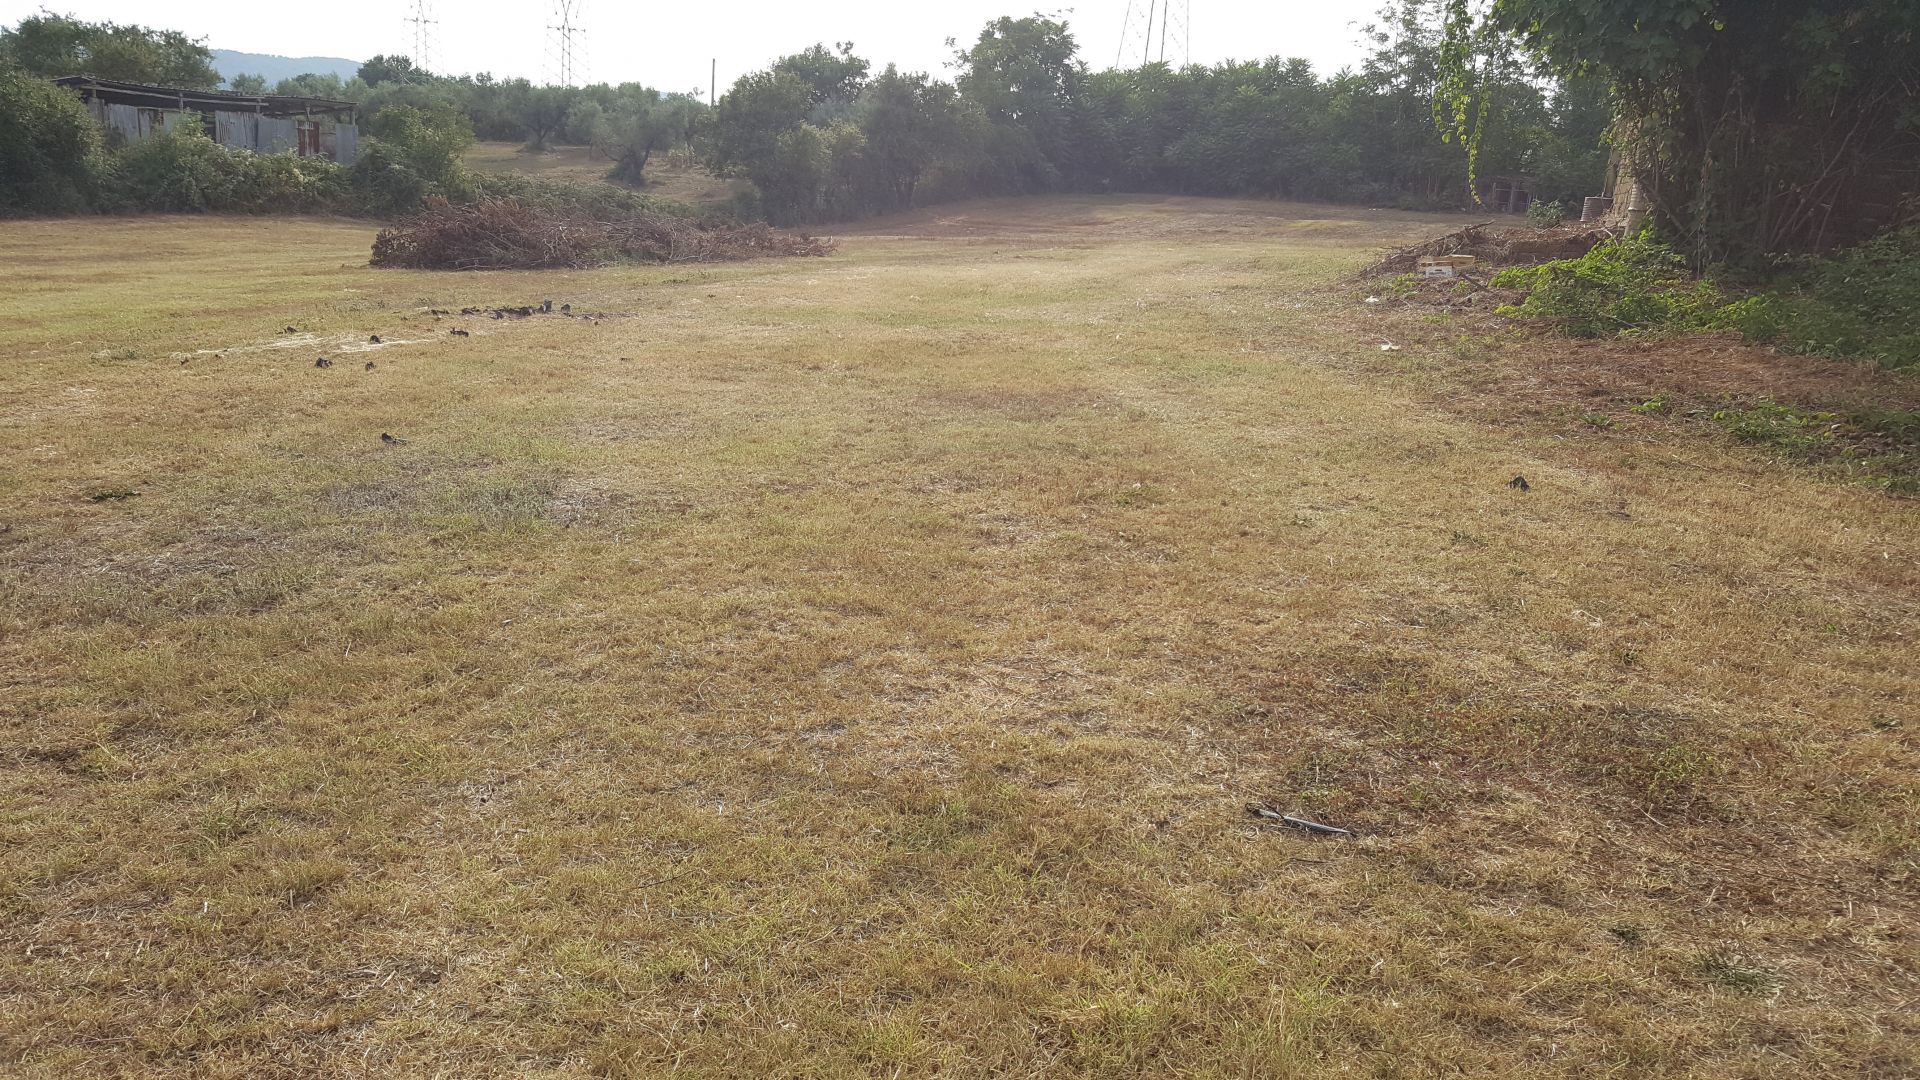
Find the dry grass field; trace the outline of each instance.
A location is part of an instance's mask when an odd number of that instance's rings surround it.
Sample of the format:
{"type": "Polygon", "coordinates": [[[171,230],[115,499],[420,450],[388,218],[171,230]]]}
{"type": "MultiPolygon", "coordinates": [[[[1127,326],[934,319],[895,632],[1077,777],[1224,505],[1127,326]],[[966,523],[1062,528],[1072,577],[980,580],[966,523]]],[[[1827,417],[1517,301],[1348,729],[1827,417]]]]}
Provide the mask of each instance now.
{"type": "MultiPolygon", "coordinates": [[[[1335,284],[1380,249],[1453,226],[1451,218],[1233,201],[1058,199],[953,206],[852,230],[832,258],[537,274],[372,271],[366,223],[180,217],[0,224],[0,1072],[13,1076],[1912,1077],[1920,1067],[1918,504],[1734,444],[1712,424],[1625,407],[1701,362],[1666,348],[1475,336],[1335,284]],[[609,318],[436,319],[425,310],[551,300],[609,318]],[[1250,817],[1251,802],[1353,830],[1324,840],[1250,817]],[[1632,353],[1637,382],[1617,391],[1589,375],[1632,353]]],[[[1910,397],[1914,387],[1840,365],[1777,360],[1811,386],[1910,397]]]]}
{"type": "MultiPolygon", "coordinates": [[[[544,152],[530,153],[515,142],[476,142],[463,157],[468,168],[485,173],[519,173],[539,178],[585,182],[603,182],[613,163],[590,147],[554,145],[544,152]]],[[[658,154],[647,164],[645,194],[699,206],[725,204],[738,191],[751,189],[745,182],[718,179],[684,161],[679,155],[658,154]]]]}
{"type": "Polygon", "coordinates": [[[589,182],[604,180],[611,164],[590,147],[553,145],[543,152],[530,152],[517,142],[479,141],[468,148],[463,159],[468,168],[485,173],[517,173],[554,179],[589,182]]]}

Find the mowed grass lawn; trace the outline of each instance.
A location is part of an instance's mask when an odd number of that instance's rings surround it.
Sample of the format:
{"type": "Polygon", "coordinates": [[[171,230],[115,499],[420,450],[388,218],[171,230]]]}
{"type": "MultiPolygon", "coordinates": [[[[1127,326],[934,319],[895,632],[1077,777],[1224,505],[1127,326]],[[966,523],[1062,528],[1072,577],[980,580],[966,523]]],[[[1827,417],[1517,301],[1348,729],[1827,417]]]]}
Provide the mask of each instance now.
{"type": "Polygon", "coordinates": [[[1456,387],[1418,354],[1380,352],[1402,321],[1336,283],[1380,249],[1454,226],[1453,219],[1249,201],[1059,199],[961,205],[859,228],[832,258],[537,274],[372,271],[366,223],[179,217],[0,223],[0,1071],[19,1076],[472,1076],[1899,1077],[1920,1069],[1915,899],[1920,509],[1908,502],[1734,445],[1709,424],[1651,419],[1606,430],[1567,415],[1499,409],[1500,379],[1456,387]],[[436,319],[424,311],[552,300],[611,318],[436,319]],[[1351,829],[1322,840],[1250,817],[1251,802],[1351,829]]]}

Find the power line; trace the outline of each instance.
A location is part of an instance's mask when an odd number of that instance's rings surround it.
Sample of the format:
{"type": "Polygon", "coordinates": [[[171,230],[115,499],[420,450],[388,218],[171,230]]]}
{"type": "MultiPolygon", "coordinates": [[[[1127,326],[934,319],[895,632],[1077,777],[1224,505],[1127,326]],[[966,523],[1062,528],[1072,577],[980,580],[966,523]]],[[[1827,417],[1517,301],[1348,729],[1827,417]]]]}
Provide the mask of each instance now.
{"type": "Polygon", "coordinates": [[[549,27],[549,52],[555,83],[560,86],[571,87],[584,80],[586,65],[586,33],[583,22],[584,0],[555,0],[553,22],[549,27]]]}

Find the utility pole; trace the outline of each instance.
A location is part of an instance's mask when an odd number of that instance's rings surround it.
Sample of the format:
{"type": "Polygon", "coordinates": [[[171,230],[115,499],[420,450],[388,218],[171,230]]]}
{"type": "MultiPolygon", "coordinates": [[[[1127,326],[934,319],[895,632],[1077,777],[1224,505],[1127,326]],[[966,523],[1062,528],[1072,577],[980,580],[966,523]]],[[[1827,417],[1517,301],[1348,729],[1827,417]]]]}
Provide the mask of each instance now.
{"type": "Polygon", "coordinates": [[[432,69],[434,48],[434,29],[438,22],[432,16],[432,0],[414,0],[410,8],[411,14],[404,17],[403,21],[412,25],[414,41],[411,57],[415,68],[423,73],[432,69]]]}
{"type": "Polygon", "coordinates": [[[715,107],[717,100],[717,57],[712,59],[710,71],[710,99],[709,104],[711,108],[715,107]]]}
{"type": "Polygon", "coordinates": [[[555,21],[548,28],[552,33],[550,44],[557,85],[571,88],[582,75],[582,55],[584,51],[585,32],[582,22],[583,0],[555,0],[553,17],[555,21]]]}
{"type": "Polygon", "coordinates": [[[1148,0],[1143,4],[1136,0],[1128,0],[1123,17],[1123,28],[1115,66],[1121,68],[1129,64],[1140,66],[1167,60],[1170,40],[1176,34],[1182,39],[1176,51],[1177,63],[1184,65],[1190,62],[1190,0],[1148,0]]]}

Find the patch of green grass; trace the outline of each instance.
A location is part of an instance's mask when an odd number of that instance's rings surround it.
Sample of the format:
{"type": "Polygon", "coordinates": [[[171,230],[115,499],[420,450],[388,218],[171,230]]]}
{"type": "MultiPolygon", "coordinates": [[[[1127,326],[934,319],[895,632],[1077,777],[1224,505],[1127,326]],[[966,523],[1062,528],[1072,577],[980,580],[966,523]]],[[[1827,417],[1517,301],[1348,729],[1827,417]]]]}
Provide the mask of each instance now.
{"type": "Polygon", "coordinates": [[[1418,275],[1410,273],[1402,273],[1386,279],[1379,283],[1375,293],[1383,299],[1405,300],[1417,294],[1421,281],[1418,275]]]}
{"type": "Polygon", "coordinates": [[[1736,951],[1721,949],[1702,956],[1698,962],[1698,969],[1703,977],[1715,985],[1743,994],[1758,995],[1768,994],[1779,988],[1780,980],[1777,974],[1759,966],[1750,959],[1736,951]]]}
{"type": "Polygon", "coordinates": [[[1713,420],[1740,441],[1774,448],[1791,455],[1809,456],[1832,445],[1835,441],[1836,415],[1830,412],[1798,409],[1778,402],[1762,402],[1750,407],[1718,410],[1711,415],[1713,420]]]}
{"type": "Polygon", "coordinates": [[[1647,937],[1647,928],[1636,924],[1619,924],[1607,927],[1607,931],[1623,944],[1632,947],[1637,947],[1645,944],[1647,937]]]}
{"type": "Polygon", "coordinates": [[[1800,409],[1777,402],[1765,401],[1745,408],[1716,410],[1711,418],[1739,441],[1772,449],[1791,460],[1832,466],[1854,479],[1903,494],[1920,490],[1920,411],[1863,410],[1845,414],[1822,410],[1800,409]]]}

